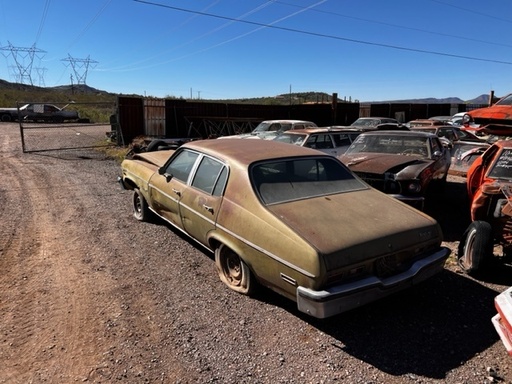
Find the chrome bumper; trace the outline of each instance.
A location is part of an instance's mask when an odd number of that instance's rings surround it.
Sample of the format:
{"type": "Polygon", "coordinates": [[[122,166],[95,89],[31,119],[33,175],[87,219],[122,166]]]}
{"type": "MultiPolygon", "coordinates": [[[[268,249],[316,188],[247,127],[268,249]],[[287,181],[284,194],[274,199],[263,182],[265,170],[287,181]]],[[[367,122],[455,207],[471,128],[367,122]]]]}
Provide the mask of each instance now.
{"type": "Polygon", "coordinates": [[[399,274],[383,279],[373,276],[357,281],[332,287],[321,291],[316,291],[300,286],[297,289],[297,304],[299,310],[312,316],[318,318],[325,318],[342,313],[410,287],[419,283],[442,271],[446,260],[450,254],[450,249],[443,247],[440,250],[414,263],[410,269],[399,274]]]}

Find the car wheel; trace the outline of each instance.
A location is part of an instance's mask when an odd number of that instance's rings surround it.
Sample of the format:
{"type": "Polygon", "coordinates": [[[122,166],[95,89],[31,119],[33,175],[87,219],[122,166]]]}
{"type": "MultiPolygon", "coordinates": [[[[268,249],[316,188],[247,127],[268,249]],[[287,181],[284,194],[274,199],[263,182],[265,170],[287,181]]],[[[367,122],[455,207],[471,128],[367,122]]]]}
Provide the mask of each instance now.
{"type": "Polygon", "coordinates": [[[459,245],[458,254],[458,263],[465,273],[471,275],[481,271],[485,264],[486,259],[492,255],[493,249],[493,244],[492,227],[488,222],[482,221],[473,221],[464,234],[459,245]]]}
{"type": "Polygon", "coordinates": [[[222,244],[215,249],[215,264],[221,280],[223,282],[231,289],[239,293],[247,295],[252,293],[255,283],[251,272],[249,268],[239,256],[232,250],[223,244],[222,244]]]}
{"type": "Polygon", "coordinates": [[[11,115],[7,114],[3,114],[1,117],[1,121],[4,122],[11,122],[12,120],[11,115]]]}
{"type": "Polygon", "coordinates": [[[150,217],[151,212],[147,203],[147,202],[142,194],[139,189],[135,189],[133,195],[133,214],[136,219],[140,221],[148,221],[150,217]]]}

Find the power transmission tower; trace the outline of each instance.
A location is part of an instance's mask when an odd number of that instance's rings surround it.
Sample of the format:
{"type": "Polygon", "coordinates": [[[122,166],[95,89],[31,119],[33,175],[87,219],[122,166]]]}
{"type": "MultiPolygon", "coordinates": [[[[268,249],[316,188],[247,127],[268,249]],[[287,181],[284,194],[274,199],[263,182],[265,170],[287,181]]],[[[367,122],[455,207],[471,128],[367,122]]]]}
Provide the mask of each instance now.
{"type": "Polygon", "coordinates": [[[71,57],[68,53],[68,58],[62,59],[62,61],[67,61],[73,70],[77,83],[77,85],[83,84],[84,85],[86,84],[86,80],[89,68],[92,66],[97,64],[98,62],[90,59],[89,56],[85,59],[80,59],[71,57]]]}
{"type": "Polygon", "coordinates": [[[37,67],[35,69],[38,75],[39,82],[39,86],[41,87],[45,87],[44,76],[44,74],[47,70],[47,68],[43,68],[37,67]]]}
{"type": "Polygon", "coordinates": [[[40,49],[36,48],[35,43],[31,48],[21,47],[15,47],[9,42],[8,46],[0,47],[3,55],[7,58],[12,55],[15,65],[10,66],[14,71],[15,81],[25,85],[26,81],[32,85],[33,85],[32,76],[32,66],[36,57],[40,60],[46,52],[40,49]]]}

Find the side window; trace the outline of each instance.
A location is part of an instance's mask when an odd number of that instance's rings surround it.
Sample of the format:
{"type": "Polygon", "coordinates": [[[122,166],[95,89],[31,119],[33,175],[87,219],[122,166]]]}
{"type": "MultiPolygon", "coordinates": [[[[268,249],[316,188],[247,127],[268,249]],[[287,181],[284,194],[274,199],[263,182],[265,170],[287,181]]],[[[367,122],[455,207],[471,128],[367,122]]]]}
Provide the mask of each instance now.
{"type": "Polygon", "coordinates": [[[351,143],[351,141],[347,133],[341,133],[339,134],[332,134],[336,147],[345,146],[349,146],[351,143]]]}
{"type": "Polygon", "coordinates": [[[223,167],[221,172],[218,178],[213,191],[213,195],[216,196],[220,196],[223,194],[224,190],[227,180],[228,172],[227,167],[223,167]]]}
{"type": "Polygon", "coordinates": [[[439,132],[438,136],[447,138],[449,140],[453,141],[455,138],[455,136],[452,129],[439,129],[439,132]]]}
{"type": "Polygon", "coordinates": [[[206,156],[204,156],[199,165],[191,185],[209,194],[213,192],[216,182],[220,174],[224,167],[223,164],[216,160],[206,156]]]}
{"type": "Polygon", "coordinates": [[[319,135],[317,143],[317,148],[324,149],[331,149],[333,148],[333,144],[330,135],[326,134],[324,135],[319,135]]]}
{"type": "Polygon", "coordinates": [[[441,145],[439,140],[436,138],[434,139],[432,139],[432,155],[437,151],[442,153],[443,151],[442,145],[441,145]]]}
{"type": "Polygon", "coordinates": [[[187,150],[183,150],[173,158],[166,168],[165,173],[171,175],[175,178],[184,182],[187,182],[191,171],[199,155],[198,153],[187,150]]]}

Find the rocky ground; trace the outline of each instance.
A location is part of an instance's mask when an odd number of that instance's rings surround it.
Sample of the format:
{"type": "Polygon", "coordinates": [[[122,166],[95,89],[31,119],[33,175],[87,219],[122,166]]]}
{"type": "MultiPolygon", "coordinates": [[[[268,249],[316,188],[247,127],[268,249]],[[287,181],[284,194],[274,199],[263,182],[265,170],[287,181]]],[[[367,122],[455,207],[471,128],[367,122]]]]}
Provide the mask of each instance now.
{"type": "MultiPolygon", "coordinates": [[[[333,318],[316,320],[297,311],[294,304],[265,289],[252,299],[228,290],[218,279],[212,256],[161,222],[139,223],[131,215],[131,193],[120,189],[116,181],[120,165],[97,151],[66,151],[23,154],[17,124],[0,123],[0,197],[4,207],[0,214],[0,383],[158,383],[471,383],[512,382],[512,358],[507,355],[490,321],[494,313],[493,298],[512,283],[509,266],[498,266],[491,275],[479,281],[463,275],[451,257],[444,272],[419,286],[381,301],[333,318]]],[[[443,227],[446,245],[454,250],[468,221],[463,178],[451,177],[445,194],[428,206],[428,213],[437,218],[443,227]]]]}

